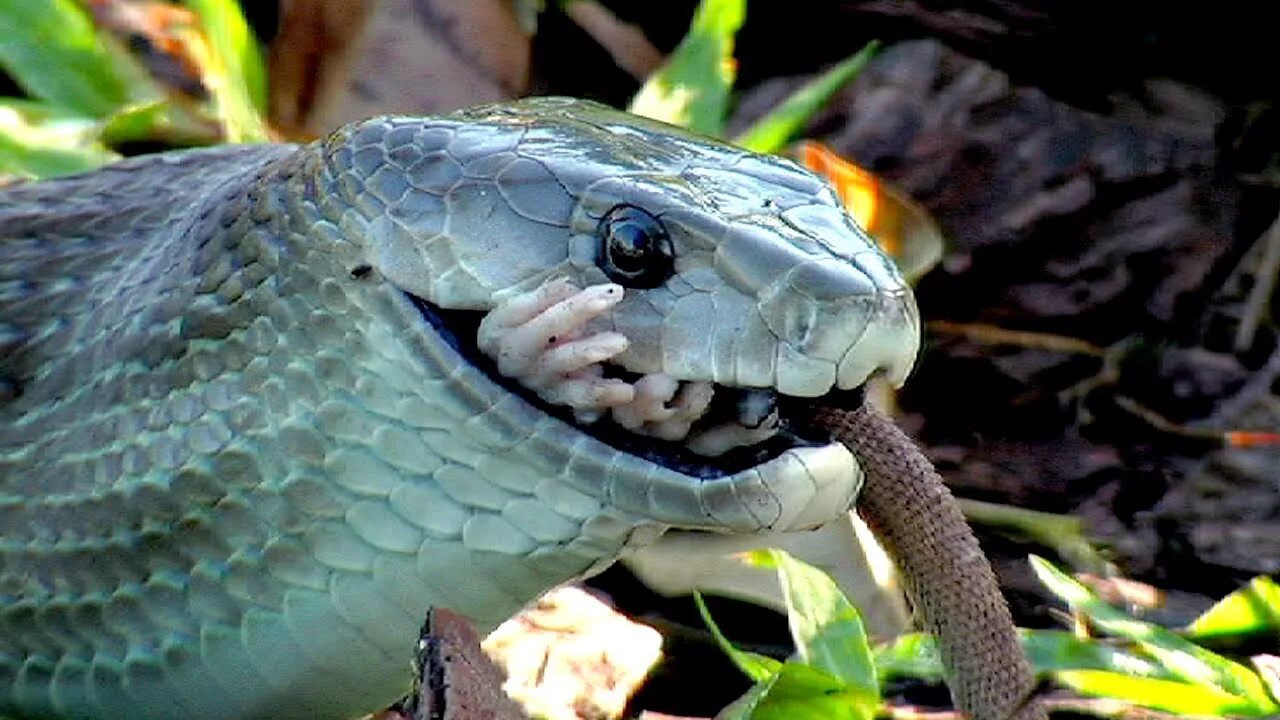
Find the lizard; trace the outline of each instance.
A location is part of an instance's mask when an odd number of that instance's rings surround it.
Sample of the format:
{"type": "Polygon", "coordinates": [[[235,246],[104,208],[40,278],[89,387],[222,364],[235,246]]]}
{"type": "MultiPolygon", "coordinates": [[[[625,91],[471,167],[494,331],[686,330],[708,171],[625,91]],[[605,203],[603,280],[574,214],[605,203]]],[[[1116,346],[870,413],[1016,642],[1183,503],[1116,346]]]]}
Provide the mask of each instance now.
{"type": "MultiPolygon", "coordinates": [[[[348,125],[315,143],[218,147],[137,157],[82,175],[0,189],[0,711],[25,718],[344,718],[384,707],[407,689],[407,658],[426,607],[452,608],[486,632],[549,587],[594,573],[672,528],[741,533],[811,529],[848,511],[865,480],[854,434],[868,430],[859,390],[876,373],[902,383],[914,362],[920,335],[918,309],[894,265],[844,212],[829,185],[788,161],[754,153],[583,100],[536,98],[427,117],[379,117],[348,125]]],[[[1001,658],[1019,668],[999,689],[956,694],[976,717],[1012,717],[1029,680],[998,592],[992,582],[979,607],[996,610],[1001,658]]],[[[943,627],[944,655],[952,667],[967,664],[951,643],[943,627]]],[[[898,480],[872,476],[890,498],[898,480]]]]}

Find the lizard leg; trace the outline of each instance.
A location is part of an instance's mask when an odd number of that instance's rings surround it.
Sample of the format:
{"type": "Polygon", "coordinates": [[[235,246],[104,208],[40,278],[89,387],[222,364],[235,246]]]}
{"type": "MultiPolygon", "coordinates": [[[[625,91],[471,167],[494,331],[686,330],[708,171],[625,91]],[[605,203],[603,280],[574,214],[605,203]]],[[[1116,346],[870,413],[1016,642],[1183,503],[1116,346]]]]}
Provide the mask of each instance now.
{"type": "Polygon", "coordinates": [[[611,331],[593,332],[586,329],[588,323],[611,310],[624,297],[623,287],[610,283],[581,288],[562,278],[547,283],[534,290],[508,298],[488,313],[478,329],[477,346],[497,363],[499,372],[520,382],[545,401],[571,407],[580,423],[594,421],[609,411],[617,424],[638,434],[674,441],[686,439],[692,425],[707,412],[714,391],[710,382],[682,382],[664,373],[645,374],[633,383],[604,375],[604,363],[626,350],[630,342],[623,334],[611,331]]]}
{"type": "MultiPolygon", "coordinates": [[[[591,332],[586,325],[608,312],[624,298],[623,287],[611,283],[580,288],[566,279],[556,279],[530,291],[506,299],[487,314],[478,328],[477,346],[497,363],[499,373],[517,380],[547,402],[571,407],[578,422],[592,422],[607,414],[622,428],[636,434],[676,442],[688,440],[689,449],[701,455],[718,456],[732,449],[765,441],[778,431],[777,414],[743,405],[738,421],[725,422],[690,433],[694,425],[708,413],[715,391],[713,383],[701,381],[684,382],[666,373],[649,373],[632,383],[619,378],[605,376],[604,364],[629,348],[628,338],[615,331],[591,332]]],[[[741,397],[754,399],[751,393],[741,397]]]]}
{"type": "Polygon", "coordinates": [[[614,284],[597,285],[582,289],[566,280],[556,280],[502,302],[485,316],[478,329],[477,344],[480,350],[495,360],[499,373],[517,380],[547,402],[571,407],[580,421],[589,421],[599,417],[606,409],[630,402],[635,398],[635,388],[624,380],[604,377],[601,363],[626,350],[630,342],[622,334],[612,331],[589,333],[584,327],[593,319],[607,312],[623,298],[623,288],[614,284]]]}
{"type": "Polygon", "coordinates": [[[635,383],[635,397],[630,403],[612,408],[612,417],[620,426],[638,434],[674,441],[683,440],[688,436],[692,425],[706,413],[714,394],[714,385],[708,382],[681,382],[666,373],[647,374],[635,383]]]}

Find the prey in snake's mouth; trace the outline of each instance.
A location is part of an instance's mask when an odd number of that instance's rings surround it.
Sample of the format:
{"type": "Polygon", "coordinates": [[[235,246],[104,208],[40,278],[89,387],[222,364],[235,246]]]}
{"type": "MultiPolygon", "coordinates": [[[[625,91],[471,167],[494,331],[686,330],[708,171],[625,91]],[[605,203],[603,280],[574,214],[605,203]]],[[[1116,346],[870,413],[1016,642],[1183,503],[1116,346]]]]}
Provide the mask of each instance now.
{"type": "MultiPolygon", "coordinates": [[[[563,365],[551,370],[552,378],[537,378],[537,371],[511,373],[503,350],[495,348],[491,335],[510,337],[511,327],[500,327],[511,314],[444,309],[410,293],[405,293],[435,332],[469,362],[486,373],[491,380],[545,412],[575,426],[612,447],[688,475],[705,478],[727,476],[774,459],[791,448],[830,444],[831,438],[794,429],[787,419],[796,415],[797,403],[812,403],[815,399],[787,396],[766,388],[738,388],[715,384],[682,382],[668,376],[642,375],[604,361],[589,362],[566,372],[563,365]],[[629,387],[633,401],[606,405],[628,391],[629,387]]],[[[581,352],[570,364],[589,361],[615,346],[609,334],[582,335],[576,329],[567,337],[540,337],[541,350],[567,348],[581,352]]],[[[571,291],[573,299],[607,292],[602,285],[580,291],[572,285],[552,283],[504,306],[517,317],[524,317],[530,305],[542,308],[541,316],[558,305],[547,306],[547,300],[571,291]]],[[[862,387],[846,391],[834,391],[822,399],[823,404],[854,407],[861,403],[862,387]]],[[[578,314],[572,321],[581,321],[584,315],[578,314]]]]}
{"type": "MultiPolygon", "coordinates": [[[[450,310],[407,292],[422,315],[461,355],[499,384],[544,411],[621,450],[695,477],[720,477],[762,464],[796,447],[828,445],[832,438],[797,432],[788,420],[798,402],[813,402],[814,398],[790,397],[770,387],[732,387],[702,379],[680,378],[666,372],[637,373],[619,363],[632,342],[608,319],[627,293],[656,289],[675,274],[676,248],[661,219],[634,205],[620,204],[606,211],[594,229],[594,263],[609,281],[582,287],[566,278],[553,278],[533,290],[505,293],[489,311],[450,310]]],[[[824,403],[854,406],[860,399],[860,388],[827,393],[824,403]]]]}

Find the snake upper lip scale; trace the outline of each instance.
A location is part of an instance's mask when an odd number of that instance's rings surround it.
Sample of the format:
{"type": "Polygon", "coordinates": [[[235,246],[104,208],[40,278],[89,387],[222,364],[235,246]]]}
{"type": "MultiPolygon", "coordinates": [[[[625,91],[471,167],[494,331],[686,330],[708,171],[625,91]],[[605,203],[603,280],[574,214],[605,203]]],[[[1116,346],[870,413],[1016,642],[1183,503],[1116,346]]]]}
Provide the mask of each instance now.
{"type": "MultiPolygon", "coordinates": [[[[742,427],[769,420],[771,392],[785,403],[855,390],[878,370],[900,381],[913,363],[920,328],[913,299],[892,264],[846,216],[828,185],[788,161],[752,153],[587,102],[545,97],[427,118],[378,118],[347,126],[318,143],[214,148],[130,159],[97,172],[0,190],[0,714],[88,718],[343,718],[382,708],[403,694],[416,631],[428,606],[452,607],[486,631],[552,586],[599,570],[672,527],[741,532],[810,528],[844,513],[858,490],[862,471],[843,444],[769,433],[767,452],[745,448],[692,461],[674,442],[622,432],[665,414],[661,407],[620,413],[612,431],[586,430],[592,407],[556,412],[539,391],[503,380],[461,342],[477,321],[561,278],[588,293],[625,289],[574,328],[584,357],[607,354],[609,370],[582,367],[570,394],[608,410],[657,386],[714,387],[742,427]]],[[[689,411],[690,422],[715,415],[714,399],[689,411]]]]}

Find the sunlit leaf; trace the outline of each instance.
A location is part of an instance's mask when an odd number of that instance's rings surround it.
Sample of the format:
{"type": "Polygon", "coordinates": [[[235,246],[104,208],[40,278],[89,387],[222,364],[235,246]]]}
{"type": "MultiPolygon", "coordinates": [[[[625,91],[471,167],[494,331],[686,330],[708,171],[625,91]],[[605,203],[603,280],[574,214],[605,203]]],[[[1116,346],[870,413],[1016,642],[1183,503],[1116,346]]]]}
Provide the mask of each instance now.
{"type": "MultiPolygon", "coordinates": [[[[1052,630],[1021,630],[1019,634],[1023,650],[1038,676],[1065,670],[1106,670],[1134,676],[1169,678],[1173,676],[1158,664],[1102,642],[1078,637],[1069,632],[1052,630]]],[[[883,679],[910,677],[938,683],[946,679],[934,639],[925,633],[908,633],[877,649],[875,653],[876,667],[883,679]]]]}
{"type": "Polygon", "coordinates": [[[1122,700],[1150,708],[1189,715],[1244,716],[1261,716],[1266,714],[1247,700],[1218,689],[1170,680],[1134,677],[1119,673],[1095,670],[1057,672],[1058,681],[1082,694],[1122,700]]]}
{"type": "Polygon", "coordinates": [[[119,158],[98,141],[98,123],[93,119],[44,103],[8,100],[0,103],[0,177],[18,177],[31,179],[52,177],[90,170],[119,158]]]}
{"type": "Polygon", "coordinates": [[[821,669],[866,695],[878,698],[879,688],[874,664],[863,624],[857,611],[827,574],[794,558],[781,550],[766,549],[751,552],[747,555],[754,564],[776,569],[780,580],[792,635],[801,661],[821,669]]]}
{"type": "Polygon", "coordinates": [[[795,662],[787,662],[767,681],[756,686],[718,717],[731,720],[872,720],[879,705],[878,694],[870,695],[843,682],[818,668],[795,662]]]}
{"type": "Polygon", "coordinates": [[[736,75],[736,68],[733,56],[734,37],[745,16],[745,0],[702,0],[696,11],[688,33],[663,66],[648,78],[629,106],[629,112],[685,127],[694,131],[713,136],[722,136],[730,91],[736,75]]]}
{"type": "Polygon", "coordinates": [[[1256,707],[1274,712],[1280,709],[1270,697],[1258,675],[1248,668],[1199,646],[1159,626],[1134,619],[1097,597],[1083,585],[1041,558],[1033,556],[1031,560],[1033,569],[1043,584],[1075,609],[1087,616],[1094,626],[1106,633],[1131,640],[1175,676],[1204,688],[1216,688],[1227,694],[1235,696],[1256,707]]]}
{"type": "Polygon", "coordinates": [[[812,141],[801,141],[792,155],[807,168],[829,180],[849,213],[876,241],[881,248],[892,257],[908,280],[914,280],[929,270],[941,259],[944,248],[944,240],[940,229],[926,210],[903,192],[887,183],[870,172],[850,162],[820,143],[812,141]]]}
{"type": "Polygon", "coordinates": [[[766,680],[777,672],[782,665],[780,661],[755,653],[739,650],[723,634],[714,621],[702,598],[701,593],[694,591],[694,600],[701,616],[717,643],[741,671],[754,682],[761,682],[766,680]]]}
{"type": "Polygon", "coordinates": [[[802,130],[811,117],[824,106],[837,91],[855,78],[879,49],[879,43],[872,41],[857,53],[831,68],[804,85],[735,139],[735,143],[755,152],[768,153],[779,153],[793,137],[802,130]]]}
{"type": "Polygon", "coordinates": [[[1023,649],[1038,675],[1067,670],[1103,670],[1121,673],[1132,676],[1160,678],[1171,678],[1170,674],[1158,664],[1098,641],[1078,637],[1071,632],[1052,630],[1020,631],[1023,649]]]}
{"type": "Polygon", "coordinates": [[[262,142],[270,139],[262,115],[265,104],[265,72],[259,49],[237,4],[232,0],[187,0],[187,4],[199,16],[207,43],[204,47],[193,41],[191,50],[199,61],[203,82],[213,96],[216,112],[224,128],[227,142],[262,142]]]}
{"type": "Polygon", "coordinates": [[[1254,577],[1247,586],[1226,596],[1190,624],[1186,630],[1189,636],[1195,639],[1202,639],[1226,636],[1241,636],[1269,632],[1273,633],[1280,632],[1280,584],[1265,576],[1254,577]]]}
{"type": "Polygon", "coordinates": [[[906,677],[919,679],[931,682],[942,682],[945,678],[945,671],[942,665],[936,642],[932,636],[924,633],[905,633],[875,650],[874,659],[878,675],[884,681],[906,677]]]}
{"type": "Polygon", "coordinates": [[[1280,700],[1280,657],[1273,655],[1257,655],[1251,657],[1251,661],[1271,695],[1273,699],[1280,700]]]}
{"type": "Polygon", "coordinates": [[[131,88],[129,83],[145,78],[145,72],[126,54],[113,47],[97,33],[91,20],[82,7],[72,0],[4,0],[0,5],[0,65],[29,95],[90,117],[104,116],[130,102],[154,97],[153,87],[131,88]]]}

